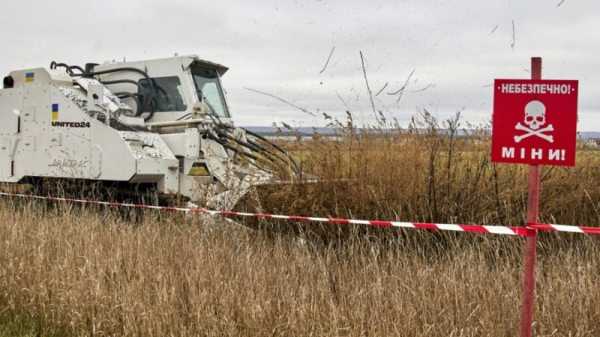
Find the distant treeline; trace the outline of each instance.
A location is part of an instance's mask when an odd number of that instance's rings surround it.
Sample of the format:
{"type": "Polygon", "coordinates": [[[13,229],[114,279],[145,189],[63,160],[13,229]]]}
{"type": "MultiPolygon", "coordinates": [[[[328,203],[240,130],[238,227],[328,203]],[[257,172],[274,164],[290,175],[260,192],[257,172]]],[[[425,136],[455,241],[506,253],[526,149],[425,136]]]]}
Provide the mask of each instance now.
{"type": "MultiPolygon", "coordinates": [[[[330,127],[300,127],[291,129],[282,127],[256,126],[246,126],[244,128],[264,136],[293,136],[308,137],[313,135],[316,133],[325,136],[335,136],[343,133],[343,129],[330,127]]],[[[580,139],[600,139],[600,132],[590,131],[585,132],[579,132],[578,135],[580,139]]],[[[379,129],[359,128],[355,130],[359,133],[377,133],[386,132],[386,130],[379,129]]],[[[457,131],[458,136],[472,134],[474,130],[470,129],[462,129],[457,131]]],[[[396,129],[388,129],[389,133],[396,133],[401,130],[396,129]]],[[[442,132],[446,131],[442,129],[437,131],[442,132]]]]}

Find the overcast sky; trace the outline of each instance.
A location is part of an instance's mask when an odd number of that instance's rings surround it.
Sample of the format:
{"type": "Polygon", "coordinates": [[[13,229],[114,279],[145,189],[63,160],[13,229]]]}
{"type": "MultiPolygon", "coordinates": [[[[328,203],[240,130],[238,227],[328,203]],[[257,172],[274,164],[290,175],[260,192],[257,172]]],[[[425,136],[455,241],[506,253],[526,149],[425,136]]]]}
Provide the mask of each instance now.
{"type": "Polygon", "coordinates": [[[580,79],[579,115],[581,131],[600,131],[600,2],[589,0],[480,0],[451,1],[405,0],[340,0],[226,1],[158,0],[48,1],[2,1],[0,7],[2,52],[0,56],[0,71],[4,73],[20,68],[46,66],[53,60],[79,64],[125,58],[132,60],[191,54],[229,66],[230,70],[223,79],[235,121],[242,125],[270,125],[274,122],[286,122],[298,126],[324,125],[322,116],[314,117],[277,100],[245,89],[250,88],[273,94],[307,110],[343,117],[345,110],[350,109],[359,121],[368,122],[372,115],[361,67],[359,51],[363,52],[371,88],[375,94],[388,82],[387,86],[375,99],[375,105],[389,116],[405,122],[418,110],[425,108],[442,119],[461,109],[466,120],[475,123],[486,123],[491,117],[492,82],[494,78],[527,78],[530,56],[544,57],[544,78],[580,79]],[[387,94],[401,88],[414,70],[402,98],[387,94]],[[328,65],[323,68],[333,48],[328,65]]]}

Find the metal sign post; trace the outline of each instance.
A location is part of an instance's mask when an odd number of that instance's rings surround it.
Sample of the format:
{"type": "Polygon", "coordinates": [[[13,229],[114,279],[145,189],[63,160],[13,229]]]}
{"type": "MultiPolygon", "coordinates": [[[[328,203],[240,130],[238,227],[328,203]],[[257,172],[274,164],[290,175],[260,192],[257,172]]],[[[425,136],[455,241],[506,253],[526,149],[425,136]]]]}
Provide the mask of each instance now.
{"type": "MultiPolygon", "coordinates": [[[[525,245],[523,284],[523,292],[521,312],[520,333],[521,337],[531,337],[535,298],[535,271],[537,255],[537,232],[532,229],[532,234],[527,237],[525,245]]],[[[528,188],[527,224],[534,224],[538,223],[539,213],[540,185],[540,165],[529,165],[528,188]]],[[[541,79],[542,63],[542,59],[538,57],[531,58],[531,76],[532,80],[537,80],[541,79]]]]}
{"type": "Polygon", "coordinates": [[[531,337],[534,311],[536,254],[537,232],[535,228],[539,220],[540,180],[540,165],[575,166],[576,144],[578,81],[570,80],[542,80],[542,59],[534,56],[531,60],[531,79],[495,79],[494,84],[494,109],[492,121],[492,145],[491,154],[493,162],[504,163],[517,163],[529,165],[527,219],[527,239],[524,249],[523,294],[521,312],[520,337],[531,337]]]}

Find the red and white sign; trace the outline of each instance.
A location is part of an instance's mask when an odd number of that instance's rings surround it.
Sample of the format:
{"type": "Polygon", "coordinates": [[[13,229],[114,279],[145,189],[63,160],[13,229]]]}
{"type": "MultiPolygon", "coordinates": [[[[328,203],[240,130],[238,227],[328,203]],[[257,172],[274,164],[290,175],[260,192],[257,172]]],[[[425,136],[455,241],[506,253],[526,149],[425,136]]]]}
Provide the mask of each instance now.
{"type": "Polygon", "coordinates": [[[575,164],[577,113],[578,81],[574,80],[541,80],[497,79],[494,83],[494,97],[492,125],[492,161],[496,162],[571,166],[575,164]]]}

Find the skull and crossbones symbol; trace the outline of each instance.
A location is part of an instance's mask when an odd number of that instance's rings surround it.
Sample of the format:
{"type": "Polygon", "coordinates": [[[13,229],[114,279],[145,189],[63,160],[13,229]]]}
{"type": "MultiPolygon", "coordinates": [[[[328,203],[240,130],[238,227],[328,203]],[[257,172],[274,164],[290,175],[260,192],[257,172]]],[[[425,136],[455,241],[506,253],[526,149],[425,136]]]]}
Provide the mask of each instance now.
{"type": "Polygon", "coordinates": [[[525,131],[526,133],[514,137],[514,141],[518,143],[527,138],[532,136],[536,136],[545,140],[553,144],[554,140],[553,135],[545,133],[551,133],[554,129],[552,124],[548,124],[547,126],[543,127],[546,123],[546,107],[541,101],[533,100],[526,105],[525,108],[524,125],[519,122],[515,125],[515,130],[521,131],[525,131]]]}

